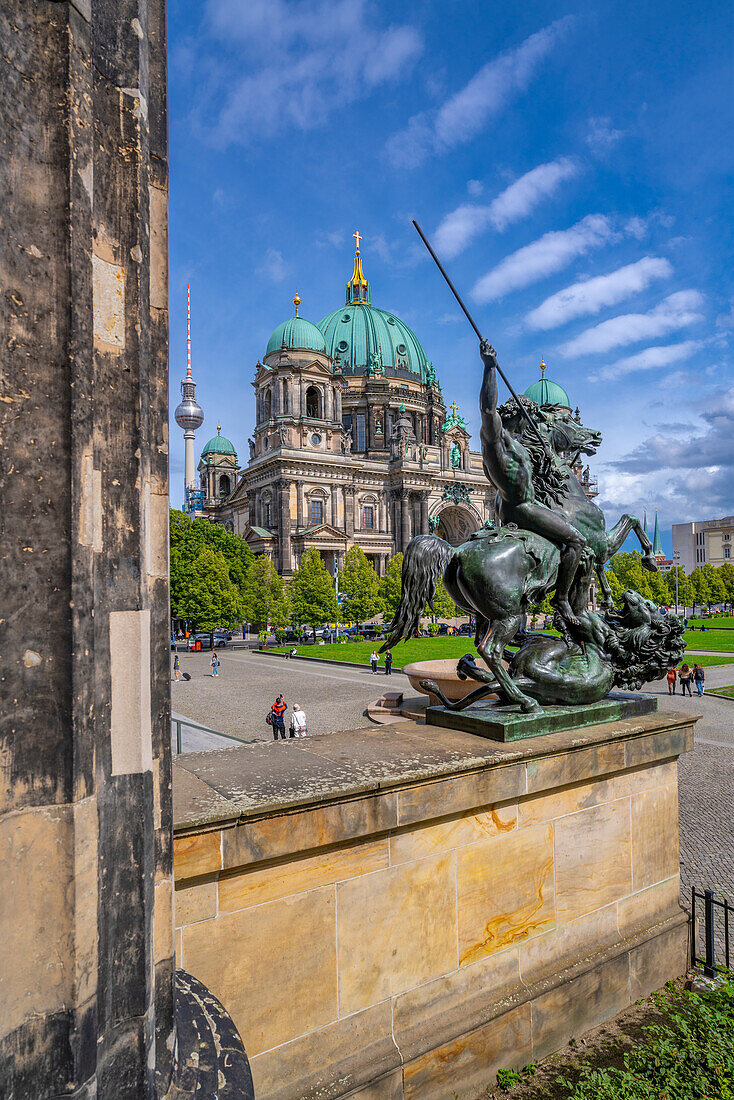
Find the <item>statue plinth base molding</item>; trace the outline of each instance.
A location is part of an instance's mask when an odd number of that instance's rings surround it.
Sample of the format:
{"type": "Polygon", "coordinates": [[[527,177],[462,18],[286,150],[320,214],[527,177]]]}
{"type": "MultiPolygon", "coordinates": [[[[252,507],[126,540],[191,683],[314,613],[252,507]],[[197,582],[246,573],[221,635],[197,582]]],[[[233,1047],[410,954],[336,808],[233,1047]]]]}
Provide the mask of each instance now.
{"type": "Polygon", "coordinates": [[[657,710],[657,696],[646,694],[614,692],[599,702],[582,706],[553,706],[529,713],[522,713],[516,705],[506,706],[491,700],[472,704],[465,709],[457,711],[441,706],[429,706],[426,711],[426,720],[429,724],[467,732],[501,742],[508,742],[596,725],[602,723],[628,719],[652,713],[657,710]]]}

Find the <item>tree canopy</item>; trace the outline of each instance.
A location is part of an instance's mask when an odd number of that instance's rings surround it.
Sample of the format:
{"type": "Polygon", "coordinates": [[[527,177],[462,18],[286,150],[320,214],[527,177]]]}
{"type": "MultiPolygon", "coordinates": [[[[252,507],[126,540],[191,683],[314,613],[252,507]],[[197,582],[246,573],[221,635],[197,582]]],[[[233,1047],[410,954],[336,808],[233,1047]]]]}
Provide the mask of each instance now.
{"type": "Polygon", "coordinates": [[[346,552],[344,566],[339,579],[340,592],[344,594],[345,598],[342,603],[342,612],[346,620],[358,623],[367,621],[381,610],[381,603],[379,595],[379,583],[374,567],[356,543],[346,552]]]}
{"type": "Polygon", "coordinates": [[[170,513],[170,560],[171,612],[173,616],[192,621],[199,629],[206,630],[234,626],[243,621],[244,613],[243,599],[249,570],[254,557],[244,540],[228,531],[220,524],[213,524],[202,518],[192,520],[184,514],[172,509],[170,513]]]}
{"type": "Polygon", "coordinates": [[[384,576],[379,579],[378,592],[380,607],[386,622],[390,622],[394,619],[400,602],[402,591],[402,573],[403,555],[401,551],[388,561],[384,576]]]}
{"type": "Polygon", "coordinates": [[[327,570],[320,552],[313,548],[306,551],[302,556],[299,566],[294,573],[287,590],[293,618],[299,624],[308,623],[314,631],[326,623],[337,619],[339,614],[334,582],[327,570]]]}
{"type": "Polygon", "coordinates": [[[249,567],[244,588],[244,618],[250,623],[263,627],[269,623],[273,628],[286,627],[290,620],[290,606],[288,596],[283,581],[272,562],[265,554],[254,557],[249,567]]]}

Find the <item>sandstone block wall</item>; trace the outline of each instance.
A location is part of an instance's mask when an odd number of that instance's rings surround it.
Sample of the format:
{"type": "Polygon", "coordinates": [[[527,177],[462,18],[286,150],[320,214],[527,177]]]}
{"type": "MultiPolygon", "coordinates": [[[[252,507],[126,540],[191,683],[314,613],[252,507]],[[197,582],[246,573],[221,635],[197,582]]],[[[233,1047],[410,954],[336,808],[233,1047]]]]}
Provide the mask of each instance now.
{"type": "Polygon", "coordinates": [[[493,1080],[498,1067],[533,1061],[620,1010],[685,969],[686,919],[679,906],[677,755],[693,741],[689,726],[554,754],[285,813],[273,813],[232,826],[196,831],[174,839],[176,949],[179,963],[202,980],[226,1004],[245,1041],[259,1098],[349,1095],[421,1098],[474,1095],[493,1080]]]}

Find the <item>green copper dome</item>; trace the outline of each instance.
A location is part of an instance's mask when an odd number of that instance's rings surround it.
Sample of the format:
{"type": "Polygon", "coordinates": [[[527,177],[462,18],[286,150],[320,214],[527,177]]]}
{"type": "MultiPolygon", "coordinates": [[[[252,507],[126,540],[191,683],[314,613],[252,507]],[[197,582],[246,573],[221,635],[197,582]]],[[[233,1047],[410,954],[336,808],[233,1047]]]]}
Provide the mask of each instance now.
{"type": "Polygon", "coordinates": [[[201,459],[211,454],[234,456],[236,459],[236,452],[232,443],[225,437],[220,434],[221,430],[218,425],[217,435],[209,440],[204,447],[201,453],[201,459]]]}
{"type": "Polygon", "coordinates": [[[525,395],[539,405],[546,405],[561,406],[571,409],[571,404],[568,394],[562,386],[545,377],[546,364],[541,362],[542,377],[526,389],[525,395]]]}
{"type": "Polygon", "coordinates": [[[317,324],[325,340],[327,353],[335,360],[338,355],[342,371],[348,374],[360,374],[366,371],[377,376],[388,374],[393,377],[418,378],[424,382],[435,375],[422,345],[411,329],[396,315],[371,305],[371,287],[362,273],[361,258],[357,251],[354,272],[348,283],[345,306],[329,314],[317,324]]]}
{"type": "Polygon", "coordinates": [[[293,300],[296,312],[294,317],[290,318],[278,326],[271,335],[266,348],[266,355],[279,350],[284,344],[287,349],[306,349],[324,353],[326,349],[323,335],[315,325],[298,315],[298,308],[301,302],[300,297],[296,294],[293,300]]]}

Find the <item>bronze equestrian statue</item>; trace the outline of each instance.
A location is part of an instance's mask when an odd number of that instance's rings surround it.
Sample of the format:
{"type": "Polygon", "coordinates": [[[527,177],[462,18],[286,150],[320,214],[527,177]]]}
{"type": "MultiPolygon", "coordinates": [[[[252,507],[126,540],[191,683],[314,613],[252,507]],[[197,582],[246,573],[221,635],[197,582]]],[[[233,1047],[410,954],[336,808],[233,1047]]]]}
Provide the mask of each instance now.
{"type": "Polygon", "coordinates": [[[463,657],[458,672],[484,682],[482,687],[451,708],[459,709],[490,690],[529,713],[543,703],[583,703],[601,700],[613,686],[636,685],[662,675],[683,653],[682,626],[674,616],[663,616],[635,593],[626,593],[623,617],[609,614],[613,602],[603,568],[633,530],[643,549],[643,566],[657,569],[650,542],[636,516],[625,515],[607,532],[603,511],[586,496],[571,467],[579,453],[594,454],[602,441],[599,433],[585,427],[559,408],[540,406],[524,397],[513,397],[498,409],[495,352],[485,340],[481,343],[484,375],[480,395],[482,457],[485,473],[497,490],[499,527],[477,531],[457,549],[435,535],[418,535],[410,541],[403,560],[401,601],[383,650],[415,634],[425,606],[431,601],[440,576],[455,604],[476,617],[475,645],[490,674],[463,657]],[[561,638],[517,635],[528,609],[551,594],[561,638]],[[588,610],[592,574],[599,577],[606,617],[588,610]],[[505,651],[514,638],[522,643],[517,655],[505,651]],[[640,670],[630,683],[629,666],[640,670]],[[637,616],[643,620],[631,627],[628,620],[637,616]],[[641,665],[639,650],[647,653],[641,665]],[[509,670],[502,662],[511,656],[509,670]]]}

